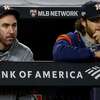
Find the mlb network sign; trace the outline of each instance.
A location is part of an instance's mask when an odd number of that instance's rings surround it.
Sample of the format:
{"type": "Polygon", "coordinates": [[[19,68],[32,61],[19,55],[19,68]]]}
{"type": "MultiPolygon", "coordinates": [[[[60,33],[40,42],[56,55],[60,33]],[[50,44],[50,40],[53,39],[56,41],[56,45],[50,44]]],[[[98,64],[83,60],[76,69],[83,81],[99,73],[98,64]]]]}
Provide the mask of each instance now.
{"type": "Polygon", "coordinates": [[[74,7],[65,8],[63,7],[60,8],[59,6],[59,8],[55,7],[46,7],[42,8],[30,8],[30,15],[33,17],[78,17],[79,15],[79,9],[74,7]]]}

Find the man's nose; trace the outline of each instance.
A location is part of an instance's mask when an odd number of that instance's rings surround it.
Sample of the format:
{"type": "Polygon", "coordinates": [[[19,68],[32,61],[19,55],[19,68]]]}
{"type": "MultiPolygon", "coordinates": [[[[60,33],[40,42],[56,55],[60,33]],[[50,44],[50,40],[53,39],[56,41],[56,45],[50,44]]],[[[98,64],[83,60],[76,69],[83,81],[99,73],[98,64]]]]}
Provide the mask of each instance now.
{"type": "Polygon", "coordinates": [[[11,26],[9,26],[9,33],[14,33],[14,28],[11,26]]]}

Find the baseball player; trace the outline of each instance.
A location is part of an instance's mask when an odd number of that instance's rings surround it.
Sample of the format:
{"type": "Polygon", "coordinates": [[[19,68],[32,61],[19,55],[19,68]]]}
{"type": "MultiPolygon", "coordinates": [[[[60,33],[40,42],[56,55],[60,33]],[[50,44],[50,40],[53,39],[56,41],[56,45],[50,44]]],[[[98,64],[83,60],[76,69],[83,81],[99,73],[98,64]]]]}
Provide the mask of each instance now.
{"type": "Polygon", "coordinates": [[[0,8],[0,61],[6,61],[4,60],[11,61],[19,61],[17,62],[22,61],[22,62],[25,61],[29,61],[29,62],[33,61],[33,54],[29,47],[28,47],[21,43],[17,40],[17,24],[20,17],[19,12],[14,9],[6,5],[2,6],[0,8]]]}
{"type": "Polygon", "coordinates": [[[90,1],[86,2],[86,3],[82,5],[81,10],[81,15],[80,13],[81,17],[80,18],[76,20],[75,26],[75,30],[74,32],[70,32],[66,34],[63,34],[59,36],[58,37],[54,45],[53,50],[53,56],[54,60],[59,61],[77,61],[82,60],[80,61],[86,60],[84,61],[89,60],[100,59],[100,2],[98,1],[90,1]]]}

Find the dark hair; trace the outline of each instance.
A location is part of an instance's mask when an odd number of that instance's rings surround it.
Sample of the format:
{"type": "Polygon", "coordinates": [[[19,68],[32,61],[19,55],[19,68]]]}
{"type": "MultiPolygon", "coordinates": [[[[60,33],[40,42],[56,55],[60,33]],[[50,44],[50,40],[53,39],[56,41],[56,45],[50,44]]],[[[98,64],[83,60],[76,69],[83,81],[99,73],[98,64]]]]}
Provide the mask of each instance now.
{"type": "MultiPolygon", "coordinates": [[[[86,31],[85,33],[85,29],[83,25],[81,24],[81,18],[79,19],[77,19],[75,23],[75,29],[81,33],[83,35],[85,35],[86,31]]],[[[86,20],[85,16],[84,18],[82,18],[85,22],[86,20]]]]}
{"type": "Polygon", "coordinates": [[[19,12],[13,8],[12,8],[8,6],[6,7],[6,6],[2,6],[0,7],[0,18],[4,17],[4,16],[6,16],[6,15],[12,15],[15,16],[15,18],[18,20],[20,16],[19,12]],[[7,8],[8,7],[8,8],[7,8]]]}

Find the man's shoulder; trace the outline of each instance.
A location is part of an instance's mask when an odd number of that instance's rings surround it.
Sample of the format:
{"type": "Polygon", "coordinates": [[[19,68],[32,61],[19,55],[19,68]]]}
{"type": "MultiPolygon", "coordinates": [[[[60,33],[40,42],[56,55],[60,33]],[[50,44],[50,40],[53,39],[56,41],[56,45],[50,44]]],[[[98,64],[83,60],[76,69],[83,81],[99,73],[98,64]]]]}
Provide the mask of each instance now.
{"type": "Polygon", "coordinates": [[[80,33],[76,31],[74,32],[70,32],[66,33],[66,35],[70,36],[74,37],[72,36],[76,36],[80,35],[80,33]]]}
{"type": "Polygon", "coordinates": [[[19,50],[19,51],[28,52],[32,53],[31,49],[29,47],[22,43],[17,40],[15,44],[16,46],[19,50]]]}
{"type": "Polygon", "coordinates": [[[81,35],[77,32],[67,32],[69,33],[64,33],[58,36],[56,41],[61,40],[70,40],[75,38],[76,37],[80,36],[81,35]]]}

